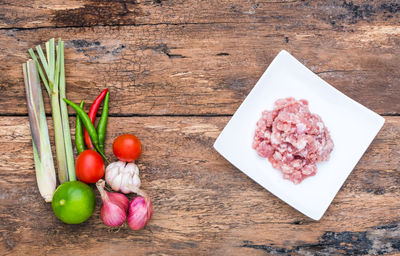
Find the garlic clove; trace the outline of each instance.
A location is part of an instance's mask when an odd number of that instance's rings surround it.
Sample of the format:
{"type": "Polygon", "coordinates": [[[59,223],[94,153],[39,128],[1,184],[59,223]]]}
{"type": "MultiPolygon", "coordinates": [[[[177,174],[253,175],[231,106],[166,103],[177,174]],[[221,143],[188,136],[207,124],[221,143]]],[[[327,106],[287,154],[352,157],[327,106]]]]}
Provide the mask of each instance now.
{"type": "Polygon", "coordinates": [[[120,187],[121,192],[125,193],[129,193],[130,192],[129,187],[128,185],[131,178],[130,179],[129,174],[123,174],[125,175],[121,175],[122,179],[120,187]]]}
{"type": "Polygon", "coordinates": [[[108,182],[108,183],[111,187],[113,190],[118,191],[121,189],[121,185],[123,177],[121,175],[117,175],[113,180],[113,182],[111,183],[108,182]]]}
{"type": "Polygon", "coordinates": [[[121,161],[117,161],[116,163],[115,161],[115,166],[119,168],[121,168],[125,167],[126,163],[121,161]]]}
{"type": "Polygon", "coordinates": [[[118,174],[117,170],[113,169],[114,168],[109,168],[109,165],[106,169],[105,178],[107,181],[112,180],[116,179],[115,178],[118,174]]]}
{"type": "Polygon", "coordinates": [[[128,163],[125,168],[125,172],[129,174],[134,173],[134,168],[135,164],[131,163],[128,163]]]}
{"type": "Polygon", "coordinates": [[[111,180],[115,178],[118,174],[119,173],[118,169],[120,168],[120,164],[118,162],[114,162],[110,164],[109,164],[106,169],[106,178],[107,176],[106,180],[108,179],[112,179],[111,180]]]}
{"type": "Polygon", "coordinates": [[[132,185],[135,187],[139,188],[141,185],[141,181],[139,177],[139,175],[134,175],[133,179],[132,180],[132,185]]]}
{"type": "Polygon", "coordinates": [[[135,163],[134,166],[134,171],[135,175],[139,175],[139,169],[137,165],[135,163]]]}

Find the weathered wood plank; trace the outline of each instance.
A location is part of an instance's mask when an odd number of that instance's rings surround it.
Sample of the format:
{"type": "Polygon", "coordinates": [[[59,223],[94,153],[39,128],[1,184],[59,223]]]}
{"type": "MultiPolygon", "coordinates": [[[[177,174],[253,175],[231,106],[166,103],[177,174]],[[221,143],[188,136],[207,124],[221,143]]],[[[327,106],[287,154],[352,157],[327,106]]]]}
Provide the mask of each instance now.
{"type": "Polygon", "coordinates": [[[170,1],[158,0],[151,1],[147,0],[116,0],[112,1],[104,0],[82,0],[78,1],[68,0],[62,2],[55,0],[40,0],[36,1],[20,0],[3,0],[0,9],[0,28],[24,28],[111,25],[127,25],[158,24],[162,23],[171,24],[231,22],[249,23],[260,22],[271,24],[291,24],[295,26],[327,26],[333,28],[340,28],[345,25],[361,22],[382,22],[388,24],[399,24],[400,4],[396,1],[385,0],[377,1],[361,1],[334,0],[320,1],[300,0],[236,1],[230,0],[216,1],[174,0],[170,1]]]}
{"type": "Polygon", "coordinates": [[[154,216],[146,229],[138,232],[131,231],[125,226],[120,229],[109,229],[100,222],[98,211],[99,203],[94,215],[86,223],[79,225],[65,225],[59,222],[52,213],[50,205],[44,203],[37,190],[34,174],[31,144],[27,117],[0,117],[0,234],[0,249],[5,255],[18,254],[70,254],[129,255],[133,253],[158,255],[219,254],[240,255],[290,254],[335,255],[342,253],[353,254],[383,254],[400,253],[400,210],[400,175],[398,171],[400,147],[397,143],[400,132],[400,117],[388,117],[385,126],[350,176],[321,221],[317,222],[310,220],[273,196],[228,163],[212,149],[213,142],[229,119],[225,117],[121,117],[110,118],[106,152],[111,157],[111,139],[124,132],[131,132],[138,135],[144,146],[143,155],[139,162],[143,186],[152,196],[154,207],[154,216]]]}
{"type": "Polygon", "coordinates": [[[400,113],[400,102],[397,95],[400,95],[400,25],[378,25],[373,23],[354,26],[351,30],[337,30],[287,25],[281,27],[271,24],[256,23],[252,24],[225,24],[206,24],[106,27],[25,30],[0,30],[0,47],[3,57],[0,61],[0,114],[26,114],[25,99],[21,68],[21,63],[28,58],[27,49],[45,41],[51,37],[62,37],[66,42],[66,61],[68,97],[76,103],[85,97],[88,103],[95,99],[101,88],[109,87],[112,93],[111,110],[113,115],[162,115],[166,114],[207,115],[230,115],[235,111],[274,57],[282,49],[286,49],[311,69],[347,95],[381,114],[400,113]]]}

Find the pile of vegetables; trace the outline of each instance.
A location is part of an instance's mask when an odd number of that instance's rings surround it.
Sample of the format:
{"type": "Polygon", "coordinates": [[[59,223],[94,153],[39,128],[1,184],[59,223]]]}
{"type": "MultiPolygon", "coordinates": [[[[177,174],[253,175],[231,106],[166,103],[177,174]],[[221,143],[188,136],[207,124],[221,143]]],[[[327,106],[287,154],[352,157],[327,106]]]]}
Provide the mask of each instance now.
{"type": "Polygon", "coordinates": [[[109,105],[110,93],[106,88],[93,102],[88,114],[84,111],[84,99],[78,105],[66,99],[66,88],[64,62],[64,43],[60,38],[56,47],[54,39],[50,39],[46,44],[46,56],[40,45],[36,47],[37,57],[33,49],[28,50],[32,58],[23,64],[23,70],[26,90],[28,111],[29,116],[37,181],[40,193],[46,202],[52,202],[52,207],[55,214],[59,219],[68,224],[77,224],[85,221],[93,214],[95,207],[95,195],[92,187],[88,185],[95,183],[103,202],[100,211],[101,220],[108,226],[114,227],[122,225],[126,219],[130,229],[137,230],[144,228],[152,216],[153,208],[150,198],[147,193],[140,188],[139,167],[133,162],[139,158],[142,152],[141,141],[133,134],[123,134],[115,139],[113,145],[113,153],[120,160],[111,164],[105,154],[105,139],[109,105]],[[59,185],[56,190],[56,178],[44,106],[40,80],[41,80],[50,98],[55,140],[59,185]],[[74,164],[74,158],[68,116],[67,103],[76,111],[75,144],[78,156],[74,164]],[[95,123],[96,116],[102,102],[102,112],[96,128],[95,123]],[[130,203],[126,194],[134,193],[138,195],[130,203]],[[106,191],[106,183],[116,192],[106,191]],[[105,161],[108,165],[105,169],[105,161]]]}

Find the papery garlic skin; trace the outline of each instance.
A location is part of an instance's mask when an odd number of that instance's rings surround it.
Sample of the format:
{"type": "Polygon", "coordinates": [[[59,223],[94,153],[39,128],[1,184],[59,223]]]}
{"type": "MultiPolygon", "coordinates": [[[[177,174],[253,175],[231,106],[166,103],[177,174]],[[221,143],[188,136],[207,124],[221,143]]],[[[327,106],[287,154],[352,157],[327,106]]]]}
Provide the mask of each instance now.
{"type": "Polygon", "coordinates": [[[106,170],[105,179],[108,185],[115,191],[120,191],[123,193],[127,194],[132,192],[137,193],[140,187],[141,183],[139,176],[139,169],[136,164],[132,163],[128,163],[120,161],[116,161],[118,162],[114,162],[107,166],[106,170]]]}

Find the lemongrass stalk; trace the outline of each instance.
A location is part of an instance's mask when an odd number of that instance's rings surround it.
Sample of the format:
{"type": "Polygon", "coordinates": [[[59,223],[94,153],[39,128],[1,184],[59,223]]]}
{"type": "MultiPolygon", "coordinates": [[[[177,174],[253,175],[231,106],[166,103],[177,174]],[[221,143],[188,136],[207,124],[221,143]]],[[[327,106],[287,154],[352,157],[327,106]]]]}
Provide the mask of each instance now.
{"type": "MultiPolygon", "coordinates": [[[[52,88],[51,95],[50,94],[51,101],[52,113],[54,129],[55,139],[56,151],[58,166],[58,175],[60,183],[68,182],[68,169],[64,144],[64,138],[62,122],[60,106],[59,97],[59,61],[55,62],[54,63],[55,55],[54,39],[50,39],[50,41],[46,43],[47,55],[49,62],[49,80],[50,88],[52,88]]],[[[57,60],[60,60],[60,52],[57,52],[57,60]]]]}
{"type": "MultiPolygon", "coordinates": [[[[65,134],[67,133],[65,129],[69,131],[68,116],[68,112],[62,114],[60,102],[59,87],[61,82],[64,89],[64,95],[65,93],[65,73],[63,73],[62,79],[60,72],[63,67],[61,69],[61,51],[56,49],[54,37],[45,43],[46,56],[39,44],[36,48],[41,64],[39,62],[34,53],[33,50],[29,50],[32,57],[36,62],[40,75],[49,95],[51,104],[53,121],[56,150],[58,170],[58,175],[60,184],[69,180],[69,175],[71,175],[71,180],[76,180],[72,155],[72,143],[68,144],[64,139],[65,134]],[[57,52],[57,57],[55,57],[55,52],[57,52]],[[71,154],[71,158],[66,156],[71,154]],[[41,67],[42,64],[43,71],[41,67]]],[[[69,133],[69,142],[71,139],[69,133]]],[[[68,134],[67,136],[67,142],[68,140],[68,134]]]]}
{"type": "Polygon", "coordinates": [[[32,58],[35,62],[41,78],[44,84],[48,94],[50,95],[50,89],[47,80],[43,71],[33,50],[34,49],[30,49],[28,50],[32,58]]]}
{"type": "Polygon", "coordinates": [[[37,69],[37,65],[34,60],[29,60],[28,62],[23,64],[23,71],[25,83],[27,103],[31,132],[37,183],[40,193],[46,202],[51,202],[56,186],[56,178],[52,154],[49,137],[46,117],[44,107],[43,99],[41,91],[40,82],[37,69]]]}
{"type": "Polygon", "coordinates": [[[60,105],[62,121],[62,125],[64,138],[64,143],[68,172],[69,181],[75,181],[76,177],[74,164],[74,160],[72,144],[69,122],[68,118],[70,117],[68,115],[67,104],[61,99],[66,98],[65,68],[64,70],[64,42],[59,39],[58,47],[57,48],[59,53],[60,59],[59,64],[60,62],[60,74],[59,85],[60,105]]]}

